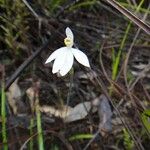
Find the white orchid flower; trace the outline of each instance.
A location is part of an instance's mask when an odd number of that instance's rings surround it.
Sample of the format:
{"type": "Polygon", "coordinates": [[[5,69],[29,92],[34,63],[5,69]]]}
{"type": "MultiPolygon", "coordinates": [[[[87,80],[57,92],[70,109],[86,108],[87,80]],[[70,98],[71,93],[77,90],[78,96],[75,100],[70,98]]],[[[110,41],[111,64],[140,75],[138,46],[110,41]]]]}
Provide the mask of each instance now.
{"type": "Polygon", "coordinates": [[[48,63],[54,60],[53,69],[52,67],[52,71],[53,75],[55,73],[60,73],[61,76],[63,76],[67,74],[70,70],[72,67],[74,60],[74,56],[76,60],[81,64],[87,67],[90,67],[89,61],[86,55],[81,51],[79,49],[73,48],[72,47],[74,43],[74,36],[70,28],[68,26],[66,29],[66,36],[67,36],[64,40],[65,45],[67,46],[63,47],[62,47],[53,52],[48,58],[45,63],[48,63]]]}

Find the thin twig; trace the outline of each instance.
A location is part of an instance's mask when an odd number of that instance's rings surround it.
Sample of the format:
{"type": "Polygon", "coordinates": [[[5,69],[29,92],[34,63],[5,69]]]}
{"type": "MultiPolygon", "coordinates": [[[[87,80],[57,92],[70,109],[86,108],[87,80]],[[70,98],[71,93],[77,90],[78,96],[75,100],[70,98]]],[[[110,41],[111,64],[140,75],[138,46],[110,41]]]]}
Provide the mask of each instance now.
{"type": "Polygon", "coordinates": [[[30,5],[26,0],[22,0],[23,2],[27,7],[33,14],[38,21],[39,35],[41,35],[40,30],[41,32],[41,26],[43,19],[42,17],[38,15],[30,5]]]}
{"type": "Polygon", "coordinates": [[[143,21],[141,21],[138,17],[133,14],[128,10],[122,6],[117,2],[113,0],[105,0],[114,7],[120,12],[126,16],[127,17],[133,22],[146,32],[146,33],[150,35],[150,26],[143,21]]]}
{"type": "Polygon", "coordinates": [[[20,150],[24,150],[28,142],[39,133],[36,133],[34,134],[27,139],[23,144],[20,149],[20,150]]]}
{"type": "Polygon", "coordinates": [[[94,135],[93,137],[87,144],[84,148],[83,150],[87,150],[90,145],[96,138],[100,132],[99,133],[99,129],[94,135]]]}
{"type": "Polygon", "coordinates": [[[33,14],[39,21],[40,16],[36,13],[26,0],[22,0],[23,2],[33,14]]]}

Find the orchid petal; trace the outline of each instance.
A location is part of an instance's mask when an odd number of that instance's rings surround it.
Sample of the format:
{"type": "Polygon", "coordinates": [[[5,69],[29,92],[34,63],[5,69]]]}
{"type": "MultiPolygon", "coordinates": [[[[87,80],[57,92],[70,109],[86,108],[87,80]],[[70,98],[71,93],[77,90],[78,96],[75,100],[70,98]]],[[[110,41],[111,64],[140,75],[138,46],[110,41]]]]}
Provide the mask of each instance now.
{"type": "Polygon", "coordinates": [[[71,50],[68,49],[67,54],[65,58],[64,64],[63,65],[61,69],[60,68],[60,72],[61,76],[63,76],[67,74],[70,70],[72,67],[74,59],[73,55],[71,51],[71,50]]]}
{"type": "Polygon", "coordinates": [[[67,47],[64,48],[63,51],[61,51],[61,53],[59,53],[59,55],[56,57],[55,61],[54,61],[53,68],[52,68],[52,73],[54,74],[55,73],[59,72],[59,70],[61,70],[61,68],[63,68],[63,66],[65,62],[66,56],[67,56],[67,47]],[[63,52],[63,53],[62,53],[63,52]]]}
{"type": "Polygon", "coordinates": [[[68,38],[73,41],[74,40],[74,36],[73,33],[69,27],[67,27],[66,30],[66,34],[67,38],[68,38]]]}
{"type": "Polygon", "coordinates": [[[65,51],[66,47],[61,47],[63,48],[60,48],[53,52],[48,58],[45,63],[46,64],[54,60],[55,59],[65,51]]]}
{"type": "Polygon", "coordinates": [[[71,48],[71,50],[74,56],[78,62],[87,67],[90,67],[89,61],[86,55],[81,51],[77,49],[73,48],[71,48]]]}

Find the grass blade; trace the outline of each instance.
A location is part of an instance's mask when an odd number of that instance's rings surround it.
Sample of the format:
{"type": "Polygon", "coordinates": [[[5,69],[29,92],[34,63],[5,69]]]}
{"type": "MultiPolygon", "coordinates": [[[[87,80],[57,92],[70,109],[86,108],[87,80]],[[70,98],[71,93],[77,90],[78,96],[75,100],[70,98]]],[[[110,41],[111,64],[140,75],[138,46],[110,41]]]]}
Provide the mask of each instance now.
{"type": "Polygon", "coordinates": [[[39,150],[44,150],[43,137],[42,129],[41,120],[41,114],[39,110],[39,106],[37,104],[36,109],[36,114],[37,124],[38,138],[38,142],[39,150]]]}
{"type": "Polygon", "coordinates": [[[8,150],[7,140],[6,125],[6,101],[4,88],[4,84],[2,81],[1,94],[1,110],[2,124],[2,141],[4,145],[3,148],[4,150],[8,150]]]}

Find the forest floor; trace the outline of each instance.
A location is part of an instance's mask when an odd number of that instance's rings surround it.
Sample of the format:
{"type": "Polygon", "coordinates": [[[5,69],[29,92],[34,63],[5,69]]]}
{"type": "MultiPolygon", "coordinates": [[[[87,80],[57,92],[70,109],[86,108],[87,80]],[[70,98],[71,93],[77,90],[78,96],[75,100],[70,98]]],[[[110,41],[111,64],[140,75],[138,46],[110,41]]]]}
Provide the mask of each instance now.
{"type": "MultiPolygon", "coordinates": [[[[0,31],[1,35],[0,39],[1,47],[0,55],[1,99],[1,112],[0,123],[2,128],[1,135],[0,148],[13,150],[22,149],[37,149],[66,150],[87,150],[97,150],[101,149],[108,150],[112,149],[116,150],[123,149],[129,150],[136,149],[150,149],[149,143],[150,137],[150,40],[149,36],[145,31],[108,3],[104,1],[63,1],[52,2],[38,0],[38,2],[22,0],[14,3],[10,2],[6,4],[1,1],[1,27],[0,31]],[[74,34],[74,47],[84,52],[87,56],[89,60],[91,68],[83,66],[75,60],[71,71],[63,77],[58,74],[52,74],[53,62],[45,64],[46,59],[57,49],[64,46],[65,31],[68,26],[74,34]]],[[[125,7],[132,13],[142,20],[145,24],[149,24],[150,11],[147,1],[138,3],[128,0],[119,3],[125,7]]]]}

